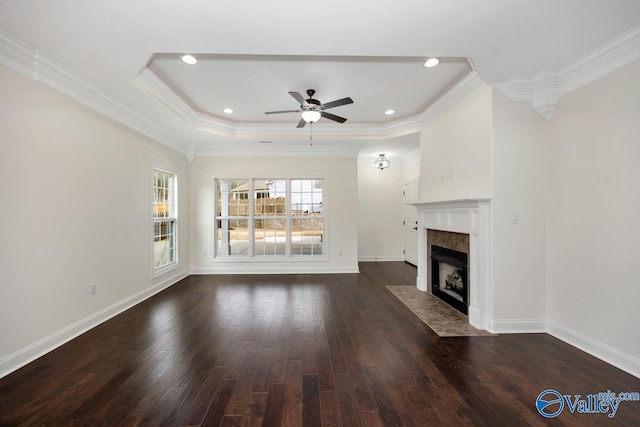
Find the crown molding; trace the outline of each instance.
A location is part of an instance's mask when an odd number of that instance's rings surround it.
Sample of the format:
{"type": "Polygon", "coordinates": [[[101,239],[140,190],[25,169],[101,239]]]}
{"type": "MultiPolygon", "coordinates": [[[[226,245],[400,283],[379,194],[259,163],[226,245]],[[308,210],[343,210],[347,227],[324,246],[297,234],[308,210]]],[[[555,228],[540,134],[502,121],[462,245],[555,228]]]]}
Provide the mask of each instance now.
{"type": "Polygon", "coordinates": [[[170,110],[187,123],[194,126],[198,119],[198,114],[146,66],[133,80],[133,84],[144,93],[170,110]]]}
{"type": "Polygon", "coordinates": [[[0,30],[0,64],[26,77],[39,82],[73,99],[79,103],[169,147],[183,153],[185,152],[185,145],[151,122],[142,117],[111,97],[107,95],[94,85],[81,78],[69,70],[59,65],[50,58],[0,30]]]}
{"type": "Polygon", "coordinates": [[[416,121],[420,124],[420,132],[425,125],[464,97],[483,83],[480,77],[476,71],[472,71],[451,88],[421,114],[418,117],[416,121]]]}
{"type": "Polygon", "coordinates": [[[514,77],[496,85],[512,100],[532,102],[532,108],[546,119],[550,117],[556,107],[559,97],[577,89],[601,77],[640,59],[640,24],[606,43],[558,69],[544,69],[529,77],[514,77]]]}
{"type": "MultiPolygon", "coordinates": [[[[159,126],[141,116],[71,71],[59,65],[50,58],[0,30],[0,64],[68,96],[87,107],[182,153],[192,162],[199,155],[218,155],[223,152],[227,155],[248,155],[246,148],[241,149],[229,144],[207,146],[200,144],[188,144],[180,141],[159,126]]],[[[132,82],[137,88],[177,116],[193,129],[233,139],[255,139],[300,140],[300,130],[276,124],[240,124],[194,110],[146,66],[132,82]]],[[[477,73],[472,71],[428,108],[423,113],[381,125],[367,124],[349,124],[338,128],[318,126],[313,129],[314,138],[321,140],[383,140],[421,132],[424,125],[482,83],[477,73]]],[[[314,148],[313,155],[332,156],[356,156],[360,146],[351,149],[314,148]]],[[[288,155],[292,156],[309,155],[309,151],[296,148],[278,147],[278,155],[288,155]]],[[[267,156],[274,155],[272,147],[268,149],[250,150],[254,153],[267,156]]]]}
{"type": "MultiPolygon", "coordinates": [[[[234,139],[261,139],[266,137],[272,139],[300,139],[300,130],[279,124],[252,123],[248,124],[239,124],[225,120],[213,115],[195,111],[157,76],[149,68],[145,68],[134,80],[134,85],[180,118],[196,130],[234,139]]],[[[350,124],[335,128],[314,127],[314,136],[319,139],[349,139],[354,140],[385,139],[404,135],[419,132],[422,125],[415,123],[419,116],[393,122],[386,125],[372,125],[350,124]]]]}
{"type": "Polygon", "coordinates": [[[260,144],[260,146],[253,147],[249,150],[246,146],[240,146],[231,144],[215,145],[201,145],[195,148],[192,155],[194,159],[205,157],[351,157],[356,158],[362,146],[346,145],[339,147],[334,146],[328,147],[323,147],[321,142],[313,143],[311,140],[308,145],[298,146],[282,146],[275,148],[269,144],[260,144]]]}
{"type": "MultiPolygon", "coordinates": [[[[146,67],[134,80],[134,85],[180,118],[196,130],[234,139],[259,139],[263,138],[278,139],[300,139],[300,134],[298,129],[278,124],[253,123],[247,124],[239,124],[222,119],[214,115],[198,112],[191,107],[156,75],[146,67]]],[[[423,113],[381,125],[359,124],[350,124],[335,128],[314,127],[314,136],[319,139],[379,140],[392,138],[420,132],[426,123],[463,97],[483,82],[476,72],[472,71],[443,95],[423,113]]]]}

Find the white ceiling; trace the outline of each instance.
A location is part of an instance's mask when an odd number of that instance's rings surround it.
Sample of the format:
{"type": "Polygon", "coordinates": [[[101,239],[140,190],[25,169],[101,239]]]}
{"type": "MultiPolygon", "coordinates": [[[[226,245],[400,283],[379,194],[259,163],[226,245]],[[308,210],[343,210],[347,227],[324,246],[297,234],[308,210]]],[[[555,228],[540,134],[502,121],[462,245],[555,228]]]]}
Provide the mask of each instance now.
{"type": "Polygon", "coordinates": [[[197,55],[199,63],[192,67],[179,60],[179,54],[158,54],[150,61],[149,69],[194,110],[239,123],[276,123],[295,128],[300,118],[300,114],[278,115],[264,115],[265,111],[299,109],[300,104],[287,93],[291,91],[299,92],[306,100],[306,89],[316,89],[314,97],[324,103],[350,96],[357,104],[333,108],[330,113],[347,116],[349,122],[364,124],[388,123],[394,120],[420,114],[447,88],[452,86],[472,70],[464,58],[445,58],[438,67],[428,69],[423,67],[424,57],[354,57],[246,55],[197,55]],[[222,110],[228,106],[235,111],[226,117],[222,110]],[[391,108],[397,112],[393,116],[385,115],[385,111],[391,108]]]}
{"type": "Polygon", "coordinates": [[[230,151],[276,155],[297,150],[360,151],[360,157],[374,157],[379,152],[391,153],[390,160],[400,160],[418,148],[418,134],[394,134],[387,129],[416,118],[473,69],[484,83],[499,83],[513,77],[529,77],[543,70],[560,68],[640,23],[640,0],[399,0],[394,2],[371,0],[328,0],[308,2],[290,0],[256,1],[167,0],[101,1],[0,0],[0,29],[93,86],[193,152],[205,153],[230,151]],[[299,105],[286,92],[297,91],[304,95],[308,88],[316,89],[316,98],[325,103],[349,95],[355,102],[329,111],[349,119],[343,125],[323,119],[314,126],[313,147],[309,146],[310,126],[296,130],[297,114],[264,115],[264,111],[296,109],[299,105]],[[420,65],[429,55],[443,58],[442,64],[432,70],[420,65]],[[189,67],[178,60],[182,53],[195,54],[201,62],[189,67]],[[383,113],[390,107],[398,112],[391,117],[383,113]],[[227,106],[235,111],[230,116],[221,111],[227,106]],[[259,144],[260,140],[274,141],[270,144],[259,144]]]}

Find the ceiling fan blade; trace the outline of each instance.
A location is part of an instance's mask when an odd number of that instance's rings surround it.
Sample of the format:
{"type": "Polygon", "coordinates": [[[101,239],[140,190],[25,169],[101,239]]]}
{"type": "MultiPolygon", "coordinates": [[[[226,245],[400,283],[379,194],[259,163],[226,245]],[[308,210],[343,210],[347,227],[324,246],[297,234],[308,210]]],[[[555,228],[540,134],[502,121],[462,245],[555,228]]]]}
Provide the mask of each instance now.
{"type": "Polygon", "coordinates": [[[320,108],[323,110],[340,106],[353,103],[353,101],[350,97],[346,97],[341,99],[326,103],[322,104],[320,108]]]}
{"type": "Polygon", "coordinates": [[[268,115],[271,114],[276,114],[287,113],[300,112],[300,110],[283,110],[279,111],[272,111],[266,112],[264,113],[268,115]]]}
{"type": "Polygon", "coordinates": [[[329,119],[337,122],[342,123],[346,122],[348,120],[346,118],[342,117],[329,113],[322,111],[321,112],[321,116],[327,119],[329,119]]]}
{"type": "Polygon", "coordinates": [[[296,128],[301,128],[305,126],[306,125],[306,121],[304,119],[300,119],[300,120],[297,125],[296,128]]]}
{"type": "Polygon", "coordinates": [[[289,94],[298,101],[301,106],[303,105],[307,105],[307,103],[303,96],[300,93],[291,91],[290,90],[289,94]]]}

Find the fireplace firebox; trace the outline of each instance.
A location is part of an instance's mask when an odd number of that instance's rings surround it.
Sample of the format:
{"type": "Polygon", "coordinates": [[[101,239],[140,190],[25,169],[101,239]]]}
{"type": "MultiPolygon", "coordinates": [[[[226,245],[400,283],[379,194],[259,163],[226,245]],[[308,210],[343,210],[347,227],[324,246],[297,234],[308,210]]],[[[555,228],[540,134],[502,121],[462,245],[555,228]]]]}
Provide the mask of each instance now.
{"type": "Polygon", "coordinates": [[[432,294],[436,296],[454,308],[466,315],[468,314],[468,276],[467,272],[468,264],[468,255],[465,253],[431,244],[431,254],[432,294]]]}

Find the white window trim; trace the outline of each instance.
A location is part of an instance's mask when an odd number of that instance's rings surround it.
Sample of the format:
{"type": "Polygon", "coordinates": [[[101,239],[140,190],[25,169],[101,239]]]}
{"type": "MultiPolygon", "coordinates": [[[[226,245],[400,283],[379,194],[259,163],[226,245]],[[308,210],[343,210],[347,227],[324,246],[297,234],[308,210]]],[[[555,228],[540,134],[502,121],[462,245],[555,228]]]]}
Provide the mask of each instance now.
{"type": "Polygon", "coordinates": [[[155,166],[152,171],[151,194],[151,213],[150,211],[151,223],[150,227],[151,231],[150,245],[151,247],[151,274],[152,278],[156,278],[176,269],[179,267],[179,239],[178,186],[178,174],[155,166]],[[157,219],[164,221],[174,221],[174,258],[172,262],[155,268],[155,223],[157,219]],[[154,212],[155,178],[155,172],[159,172],[171,175],[173,179],[173,191],[172,210],[173,216],[164,218],[156,218],[154,212]]]}
{"type": "MultiPolygon", "coordinates": [[[[248,250],[248,256],[218,256],[217,237],[217,222],[218,218],[217,205],[217,181],[221,179],[227,180],[236,179],[245,179],[249,181],[249,194],[254,195],[254,181],[262,178],[242,176],[228,176],[214,178],[212,219],[211,263],[239,263],[280,262],[325,262],[329,261],[328,249],[329,245],[328,230],[328,205],[325,199],[324,189],[328,180],[325,176],[313,176],[305,175],[301,176],[278,177],[270,176],[264,179],[287,180],[286,191],[287,204],[285,209],[286,237],[286,255],[255,255],[254,248],[254,239],[251,239],[248,250]],[[290,203],[291,197],[291,180],[323,180],[323,207],[322,218],[323,230],[322,255],[292,255],[291,250],[291,219],[292,219],[290,203]]],[[[248,234],[253,237],[254,227],[254,220],[270,218],[262,216],[258,217],[252,216],[254,209],[254,197],[250,197],[250,215],[246,217],[231,216],[224,219],[248,219],[248,234]]]]}

